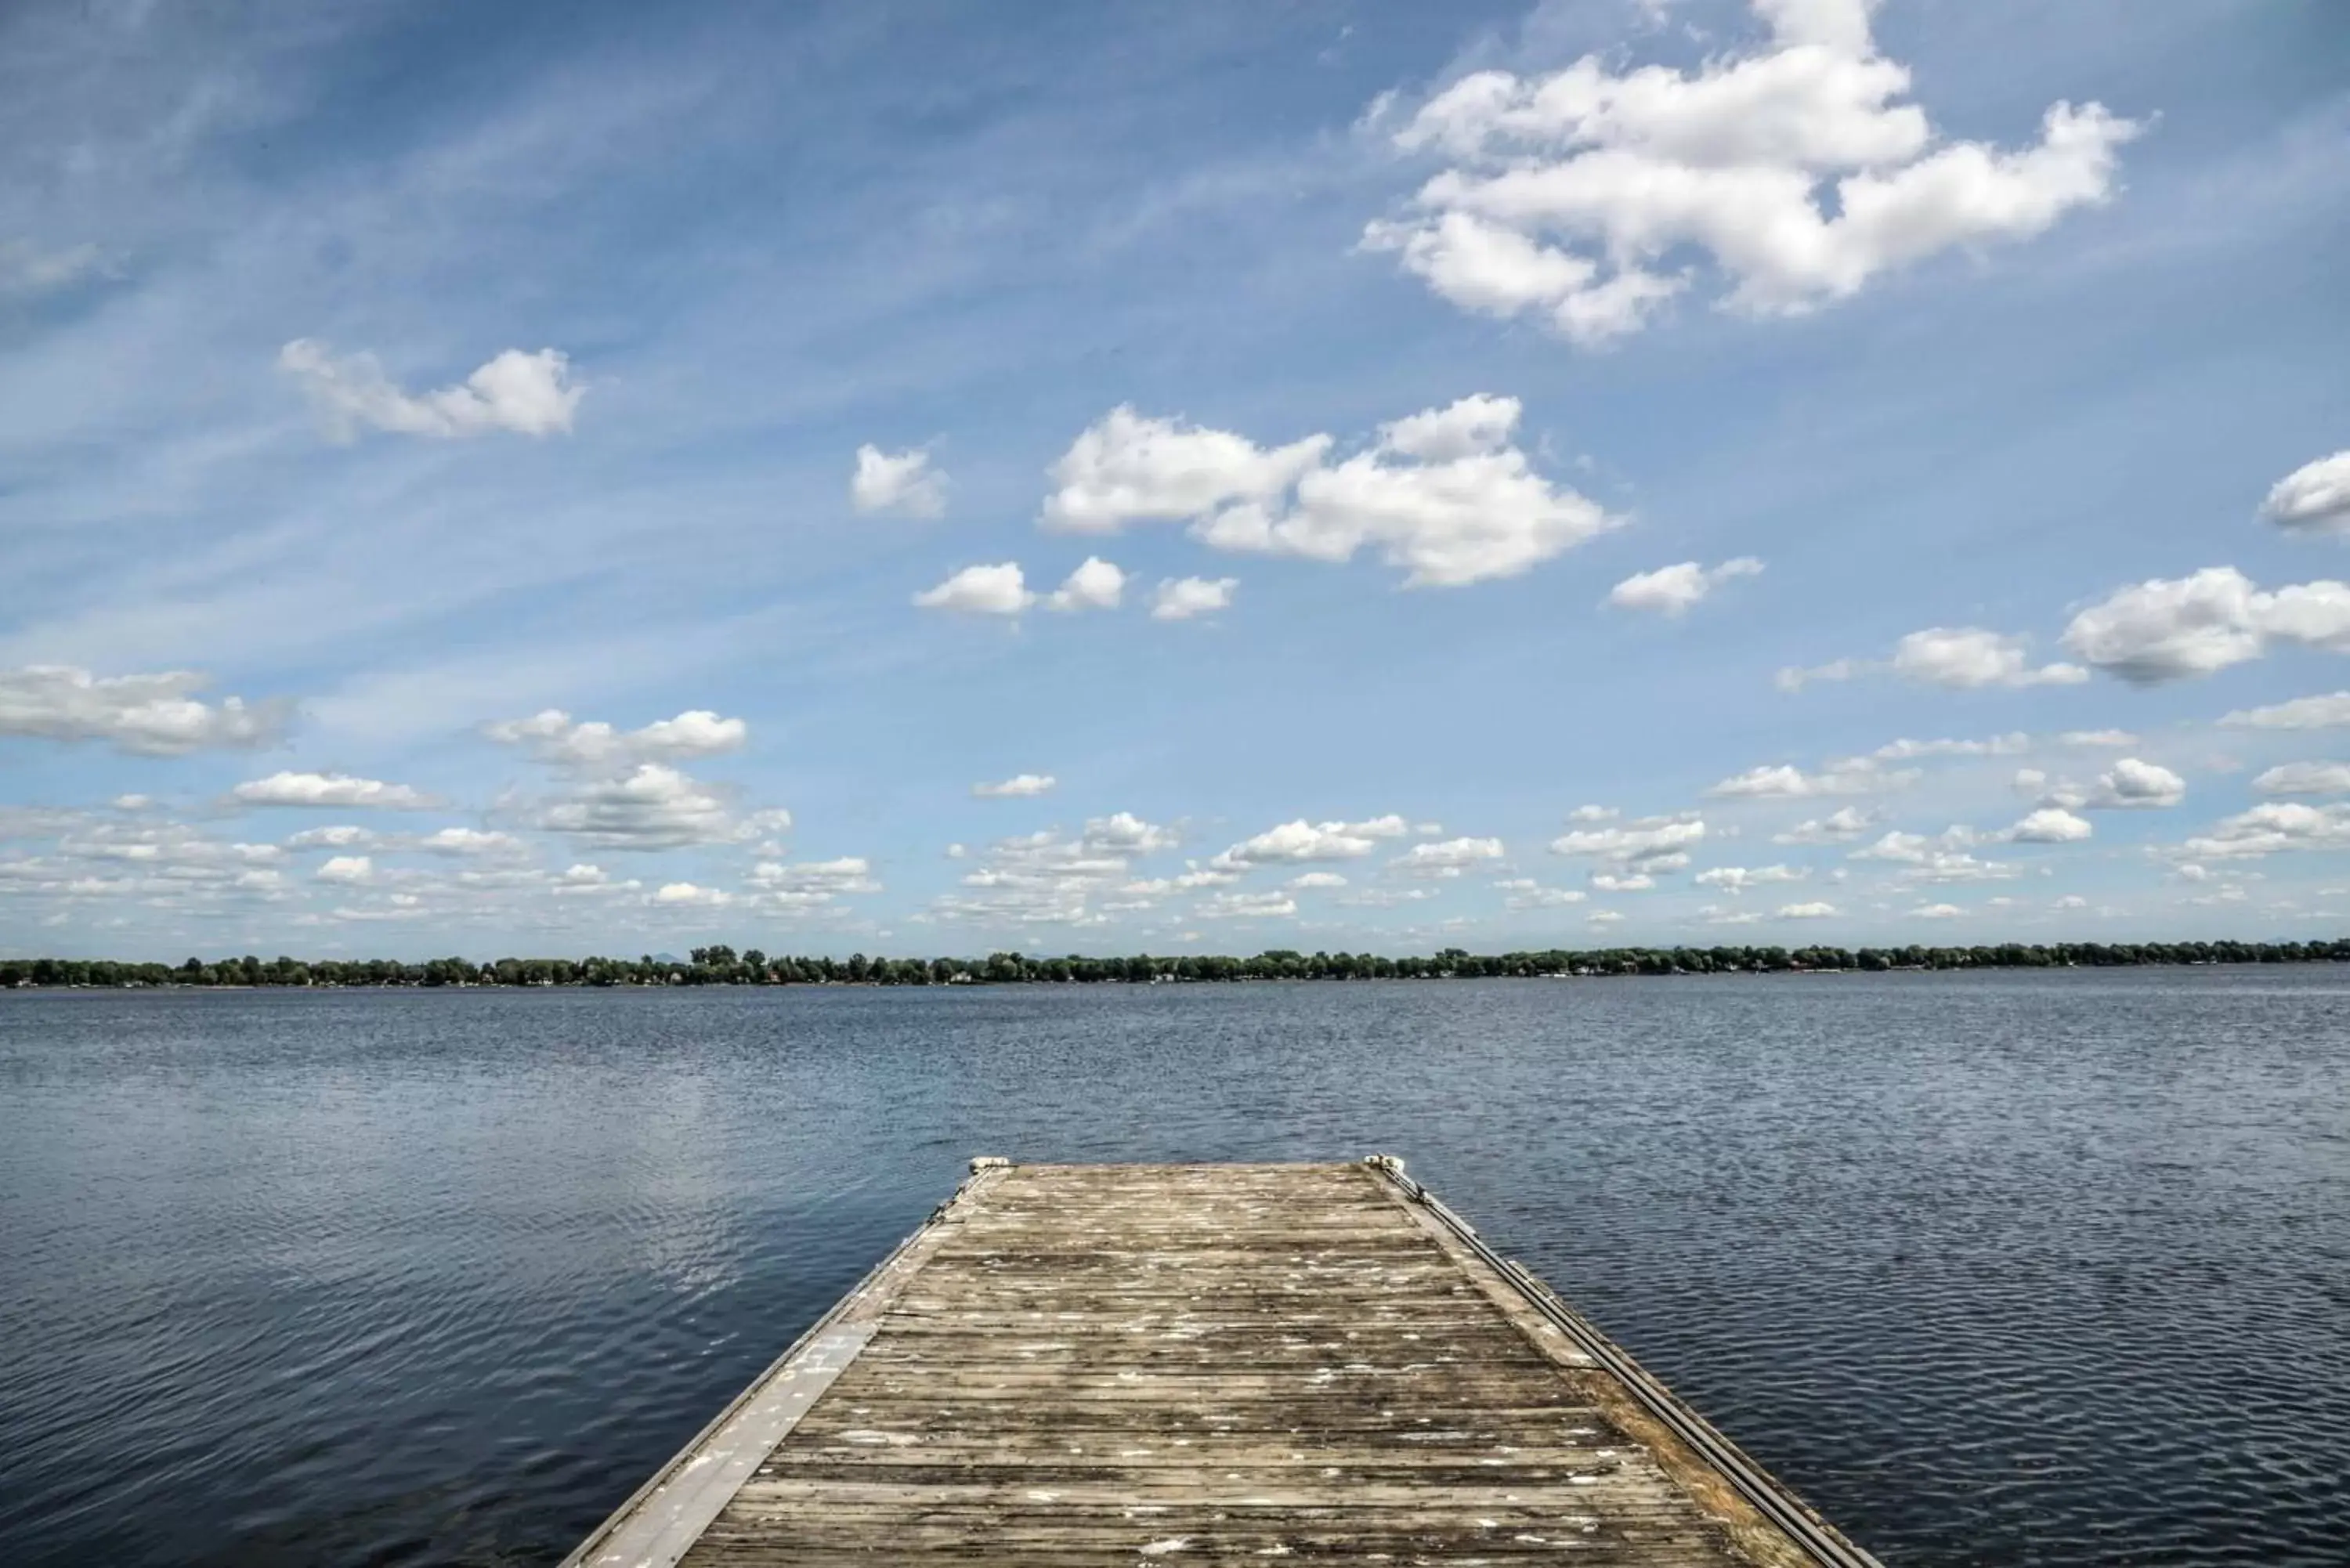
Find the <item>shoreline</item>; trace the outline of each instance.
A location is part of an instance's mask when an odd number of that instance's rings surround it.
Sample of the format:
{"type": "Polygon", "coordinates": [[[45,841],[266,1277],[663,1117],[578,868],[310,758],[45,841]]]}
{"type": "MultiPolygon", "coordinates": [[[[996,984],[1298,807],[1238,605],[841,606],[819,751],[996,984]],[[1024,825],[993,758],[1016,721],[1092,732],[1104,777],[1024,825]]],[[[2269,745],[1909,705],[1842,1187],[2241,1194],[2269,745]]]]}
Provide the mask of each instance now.
{"type": "Polygon", "coordinates": [[[681,986],[948,986],[1024,984],[1226,984],[1278,981],[1657,978],[1734,974],[1825,975],[1966,971],[2200,967],[2350,962],[2350,938],[2316,941],[2003,944],[1928,948],[1735,947],[1522,950],[1486,956],[1451,949],[1424,958],[1272,950],[1246,958],[1223,955],[1038,956],[997,952],[986,958],[778,957],[721,947],[694,950],[691,958],[432,960],[189,959],[181,964],[57,958],[0,959],[0,990],[157,990],[665,989],[681,986]]]}

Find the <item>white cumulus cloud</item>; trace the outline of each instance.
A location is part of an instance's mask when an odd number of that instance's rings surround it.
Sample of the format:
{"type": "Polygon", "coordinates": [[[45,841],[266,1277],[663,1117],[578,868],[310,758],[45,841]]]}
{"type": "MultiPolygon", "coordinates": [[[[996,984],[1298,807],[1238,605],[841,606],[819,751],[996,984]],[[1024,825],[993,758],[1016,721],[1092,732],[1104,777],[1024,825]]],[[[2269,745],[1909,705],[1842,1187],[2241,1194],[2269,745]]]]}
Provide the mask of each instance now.
{"type": "Polygon", "coordinates": [[[1239,582],[1233,578],[1209,579],[1192,576],[1161,581],[1155,593],[1151,611],[1152,618],[1161,620],[1182,620],[1219,612],[1230,607],[1239,582]]]}
{"type": "Polygon", "coordinates": [[[2350,726],[2350,691],[2292,700],[2282,703],[2230,712],[2221,719],[2221,724],[2235,727],[2292,730],[2350,726]]]}
{"type": "Polygon", "coordinates": [[[1586,902],[1589,895],[1582,889],[1559,888],[1544,885],[1532,878],[1520,877],[1499,880],[1493,885],[1504,893],[1504,909],[1515,912],[1553,909],[1586,902]]]}
{"type": "Polygon", "coordinates": [[[2088,670],[2064,662],[2033,665],[2026,639],[1978,628],[1934,628],[1911,632],[1899,639],[1889,660],[1877,661],[1845,659],[1811,668],[1791,667],[1779,670],[1775,681],[1783,691],[1796,691],[1814,682],[1844,680],[1887,671],[1906,680],[1953,690],[2070,684],[2088,680],[2088,670]]]}
{"type": "Polygon", "coordinates": [[[1469,867],[1502,858],[1504,849],[1500,838],[1462,836],[1442,841],[1418,844],[1388,863],[1393,868],[1407,875],[1446,877],[1457,877],[1469,867]]]}
{"type": "Polygon", "coordinates": [[[2017,843],[2068,843],[2085,840],[2093,836],[2094,827],[2089,821],[2061,807],[2050,806],[2034,810],[2012,826],[2006,836],[2017,843]]]}
{"type": "Polygon", "coordinates": [[[585,389],[571,381],[567,357],[551,348],[530,353],[508,348],[472,372],[463,383],[412,396],[390,380],[372,355],[361,353],[338,358],[317,339],[299,338],[286,343],[277,358],[280,369],[299,380],[336,435],[346,438],[362,425],[397,432],[441,438],[464,438],[499,431],[537,436],[569,431],[585,389]]]}
{"type": "Polygon", "coordinates": [[[711,756],[739,750],[747,739],[748,724],[740,718],[723,717],[710,710],[690,710],[626,732],[605,722],[577,722],[563,710],[548,709],[528,718],[489,724],[483,732],[495,742],[525,747],[541,761],[569,767],[618,768],[646,761],[711,756]]]}
{"type": "Polygon", "coordinates": [[[1123,404],[1080,434],[1048,472],[1057,487],[1045,504],[1042,520],[1047,527],[1080,532],[1114,532],[1129,521],[1183,521],[1202,517],[1235,502],[1266,502],[1283,493],[1305,472],[1319,464],[1333,438],[1318,434],[1284,447],[1265,449],[1241,435],[1139,414],[1123,404]]]}
{"type": "Polygon", "coordinates": [[[269,806],[324,806],[398,809],[421,809],[439,804],[432,797],[409,785],[338,774],[281,771],[263,778],[241,783],[230,791],[231,799],[241,805],[269,806]]]}
{"type": "Polygon", "coordinates": [[[528,846],[513,834],[451,826],[416,839],[415,847],[428,852],[444,855],[475,857],[517,857],[528,853],[528,846]]]}
{"type": "Polygon", "coordinates": [[[1970,757],[2015,755],[2030,749],[2030,736],[2018,731],[1981,740],[1936,739],[1924,741],[1904,738],[1890,742],[1870,753],[1872,759],[1882,762],[1950,756],[1970,757]]]}
{"type": "Polygon", "coordinates": [[[1843,843],[1856,840],[1875,826],[1879,820],[1874,814],[1858,807],[1846,805],[1824,818],[1807,820],[1783,833],[1773,836],[1773,842],[1783,845],[1801,845],[1843,843]]]}
{"type": "Polygon", "coordinates": [[[2168,768],[2136,758],[2123,758],[2098,778],[2085,804],[2093,808],[2165,808],[2176,805],[2184,799],[2187,788],[2184,778],[2168,768]]]}
{"type": "Polygon", "coordinates": [[[2276,483],[2268,494],[2262,510],[2264,518],[2286,529],[2335,533],[2350,531],[2350,451],[2342,451],[2307,463],[2276,483]]]}
{"type": "Polygon", "coordinates": [[[549,885],[551,893],[559,898],[602,896],[636,890],[642,885],[635,880],[616,880],[600,867],[588,863],[575,863],[555,877],[549,885]]]}
{"type": "Polygon", "coordinates": [[[381,846],[386,841],[376,831],[353,825],[336,825],[306,829],[294,834],[285,841],[286,848],[304,849],[325,847],[369,849],[381,846]]]}
{"type": "Polygon", "coordinates": [[[1286,892],[1272,891],[1263,893],[1234,892],[1213,894],[1201,900],[1193,909],[1194,916],[1202,919],[1255,919],[1284,917],[1295,914],[1299,906],[1286,892]]]}
{"type": "Polygon", "coordinates": [[[2295,802],[2268,802],[2222,820],[2203,835],[2187,839],[2177,853],[2190,860],[2251,858],[2286,851],[2336,851],[2350,848],[2350,802],[2314,805],[2295,802]]]}
{"type": "Polygon", "coordinates": [[[650,903],[665,908],[726,908],[735,903],[734,896],[722,889],[701,886],[688,881],[679,881],[662,885],[650,898],[650,903]]]}
{"type": "Polygon", "coordinates": [[[210,683],[206,676],[187,670],[104,678],[73,666],[40,665],[0,671],[0,733],[66,742],[99,741],[133,754],[172,757],[207,749],[256,747],[276,740],[290,712],[290,704],[277,700],[249,705],[234,695],[209,703],[194,696],[210,683]]]}
{"type": "Polygon", "coordinates": [[[1066,612],[1118,607],[1128,577],[1118,566],[1096,556],[1089,556],[1052,593],[1041,596],[1028,589],[1023,569],[1015,561],[965,567],[936,586],[915,596],[913,602],[917,607],[982,615],[1014,617],[1040,603],[1048,609],[1066,612]]]}
{"type": "Polygon", "coordinates": [[[1719,782],[1706,791],[1707,795],[1722,798],[1787,799],[1872,794],[1906,788],[1920,776],[1916,770],[1885,769],[1874,756],[1831,759],[1819,772],[1808,773],[1790,764],[1760,765],[1719,782]]]}
{"type": "Polygon", "coordinates": [[[583,782],[572,794],[546,806],[537,825],[598,847],[647,851],[743,841],[789,826],[789,814],[778,808],[738,815],[723,794],[666,763],[644,762],[623,774],[583,782]]]}
{"type": "Polygon", "coordinates": [[[962,891],[935,898],[931,909],[934,919],[1014,925],[1098,926],[1107,923],[1117,909],[1174,889],[1221,886],[1237,878],[1225,873],[1180,878],[1137,879],[1131,875],[1134,859],[1174,846],[1175,833],[1126,811],[1087,820],[1082,832],[1073,836],[1053,829],[1002,840],[989,846],[975,867],[959,878],[962,891]]]}
{"type": "Polygon", "coordinates": [[[2350,762],[2306,761],[2284,763],[2265,770],[2251,781],[2251,787],[2258,793],[2272,794],[2350,794],[2350,762]]]}
{"type": "Polygon", "coordinates": [[[1893,672],[1903,679],[1954,689],[1970,689],[2075,683],[2087,678],[2087,672],[2071,664],[2056,663],[2034,667],[2030,661],[2025,639],[1973,628],[1935,628],[1908,634],[1898,643],[1892,662],[1893,672]]]}
{"type": "MultiPolygon", "coordinates": [[[[2067,809],[2156,809],[2172,807],[2185,800],[2187,781],[2168,768],[2137,758],[2122,758],[2086,786],[2067,780],[2046,790],[2043,804],[2067,809]]],[[[2019,788],[2035,781],[2032,770],[2023,770],[2016,776],[2019,788]]]]}
{"type": "Polygon", "coordinates": [[[776,909],[799,911],[827,908],[844,895],[878,893],[883,889],[866,857],[844,857],[822,861],[763,861],[755,864],[747,880],[759,902],[776,909]]]}
{"type": "Polygon", "coordinates": [[[1409,826],[1401,815],[1392,815],[1357,822],[1326,821],[1316,824],[1301,819],[1282,824],[1231,846],[1211,861],[1211,867],[1234,870],[1260,864],[1361,858],[1373,853],[1380,842],[1404,836],[1409,826]]]}
{"type": "Polygon", "coordinates": [[[1985,860],[1968,852],[1982,839],[1974,830],[1955,826],[1936,836],[1898,831],[1887,832],[1867,846],[1850,853],[1850,859],[1890,862],[1902,867],[1899,876],[1907,882],[1934,884],[2009,879],[2019,874],[2013,864],[1985,860]]]}
{"type": "Polygon", "coordinates": [[[1087,556],[1055,591],[1043,600],[1047,608],[1062,611],[1116,608],[1120,604],[1128,577],[1120,568],[1098,556],[1087,556]]]}
{"type": "Polygon", "coordinates": [[[1563,856],[1586,857],[1612,866],[1659,869],[1672,868],[1659,862],[1687,863],[1687,852],[1701,843],[1707,835],[1707,825],[1698,816],[1686,815],[1637,819],[1618,826],[1575,829],[1550,842],[1550,852],[1563,856]]]}
{"type": "Polygon", "coordinates": [[[2238,570],[2225,566],[2205,568],[2181,579],[2152,579],[2123,588],[2075,614],[2062,638],[2067,649],[2086,662],[2132,683],[2149,684],[2210,673],[2262,656],[2272,641],[2350,652],[2350,585],[2326,579],[2264,592],[2238,570]]]}
{"type": "Polygon", "coordinates": [[[1836,907],[1825,901],[1808,901],[1783,905],[1776,910],[1777,918],[1788,919],[1808,919],[1832,918],[1838,914],[1836,907]]]}
{"type": "Polygon", "coordinates": [[[912,602],[918,607],[981,615],[1016,616],[1030,607],[1036,597],[1026,588],[1024,572],[1016,562],[966,566],[934,587],[915,595],[912,602]]]}
{"type": "Polygon", "coordinates": [[[1694,879],[1699,885],[1723,888],[1734,894],[1742,893],[1750,888],[1767,885],[1799,882],[1808,878],[1807,869],[1779,864],[1757,867],[1717,867],[1700,872],[1694,879]]]}
{"type": "Polygon", "coordinates": [[[2140,129],[2095,103],[2049,107],[2036,142],[2014,150],[1939,138],[1910,94],[1909,68],[1879,54],[1870,31],[1868,0],[1756,0],[1768,40],[1712,57],[1691,73],[1653,65],[1619,72],[1596,54],[1544,76],[1480,70],[1435,95],[1393,137],[1400,151],[1441,156],[1451,165],[1423,183],[1406,215],[1367,225],[1366,246],[1398,253],[1404,267],[1463,310],[1503,317],[1530,313],[1575,343],[1593,346],[1640,328],[1665,300],[1708,279],[1682,256],[1703,256],[1727,308],[1767,316],[1797,314],[1855,295],[1879,275],[1947,252],[2037,236],[2069,211],[2104,202],[2113,192],[2118,148],[2140,129]]]}
{"type": "Polygon", "coordinates": [[[1609,593],[1607,603],[1621,608],[1658,612],[1669,617],[1679,617],[1706,597],[1714,588],[1726,582],[1762,572],[1762,562],[1753,557],[1736,557],[1708,569],[1694,561],[1682,562],[1631,576],[1617,583],[1609,593]]]}
{"type": "Polygon", "coordinates": [[[892,513],[912,517],[937,518],[946,510],[947,475],[932,467],[929,453],[919,449],[892,453],[868,443],[858,446],[849,494],[855,510],[866,514],[892,513]]]}
{"type": "Polygon", "coordinates": [[[1024,773],[1001,781],[974,783],[971,787],[970,794],[978,798],[1026,798],[1045,794],[1055,787],[1056,781],[1053,775],[1024,773]]]}
{"type": "Polygon", "coordinates": [[[1046,527],[1107,532],[1132,521],[1180,521],[1211,548],[1341,562],[1367,548],[1405,573],[1408,587],[1452,587],[1523,573],[1617,523],[1597,504],[1538,474],[1513,439],[1523,409],[1516,399],[1477,394],[1388,423],[1364,449],[1334,462],[1335,438],[1321,433],[1282,447],[1262,448],[1247,437],[1118,408],[1080,435],[1050,472],[1058,488],[1046,499],[1041,519],[1046,527]]]}

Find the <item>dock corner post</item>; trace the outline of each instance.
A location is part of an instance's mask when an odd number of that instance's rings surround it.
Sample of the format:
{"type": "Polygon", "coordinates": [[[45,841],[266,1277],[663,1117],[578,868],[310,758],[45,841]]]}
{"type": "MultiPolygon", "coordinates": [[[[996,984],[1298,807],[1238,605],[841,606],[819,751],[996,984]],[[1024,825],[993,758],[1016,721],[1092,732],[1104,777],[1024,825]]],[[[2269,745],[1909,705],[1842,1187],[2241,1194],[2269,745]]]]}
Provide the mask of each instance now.
{"type": "Polygon", "coordinates": [[[1429,1195],[1424,1186],[1407,1173],[1404,1158],[1391,1154],[1376,1153],[1363,1158],[1361,1164],[1382,1176],[1409,1199],[1421,1202],[1429,1202],[1429,1195]]]}

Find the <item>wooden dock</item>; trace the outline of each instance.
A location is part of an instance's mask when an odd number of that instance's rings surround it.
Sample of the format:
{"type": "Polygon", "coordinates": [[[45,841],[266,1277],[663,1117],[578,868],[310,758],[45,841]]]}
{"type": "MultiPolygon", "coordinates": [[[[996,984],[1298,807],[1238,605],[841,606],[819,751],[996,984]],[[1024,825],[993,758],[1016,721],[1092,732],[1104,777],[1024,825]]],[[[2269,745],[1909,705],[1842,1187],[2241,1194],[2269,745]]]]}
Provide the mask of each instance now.
{"type": "Polygon", "coordinates": [[[570,1556],[564,1568],[804,1568],[943,1563],[1062,1568],[1311,1560],[1397,1563],[1762,1564],[1771,1568],[1875,1565],[1527,1273],[1500,1257],[1391,1159],[1354,1164],[1169,1166],[974,1165],[971,1180],[570,1556]]]}

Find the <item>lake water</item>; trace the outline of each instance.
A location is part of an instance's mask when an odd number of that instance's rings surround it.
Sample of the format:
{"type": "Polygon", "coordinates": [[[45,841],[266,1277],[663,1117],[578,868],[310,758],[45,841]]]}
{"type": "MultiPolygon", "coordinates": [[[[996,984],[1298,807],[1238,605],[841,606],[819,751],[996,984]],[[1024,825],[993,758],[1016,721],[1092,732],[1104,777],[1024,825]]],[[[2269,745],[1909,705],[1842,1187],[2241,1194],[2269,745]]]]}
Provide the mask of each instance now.
{"type": "Polygon", "coordinates": [[[551,1564],[952,1187],[973,1153],[1057,1159],[1340,1158],[1388,1149],[1887,1563],[2350,1563],[2350,969],[1081,989],[0,995],[0,1563],[551,1564]]]}

